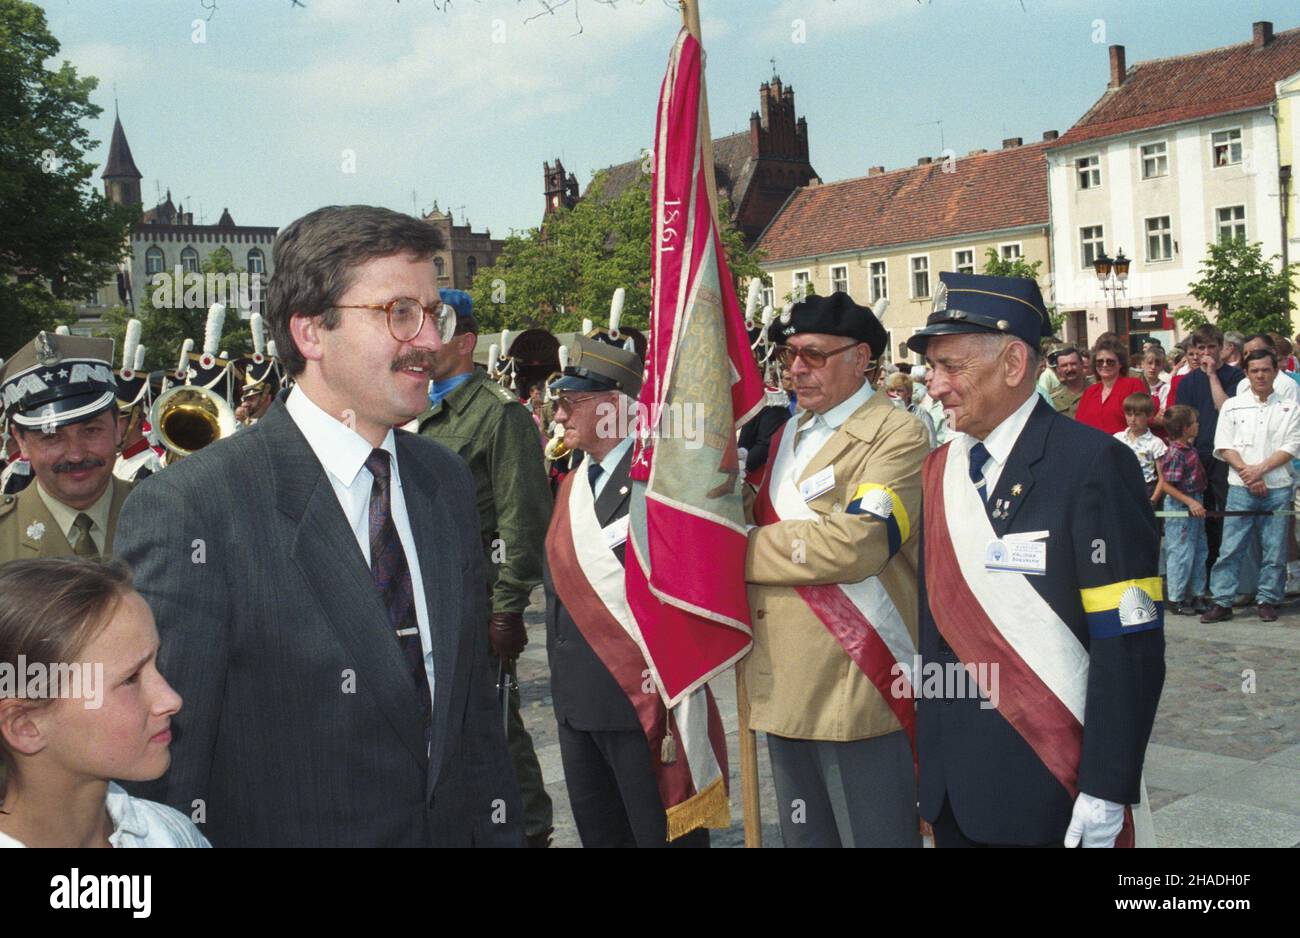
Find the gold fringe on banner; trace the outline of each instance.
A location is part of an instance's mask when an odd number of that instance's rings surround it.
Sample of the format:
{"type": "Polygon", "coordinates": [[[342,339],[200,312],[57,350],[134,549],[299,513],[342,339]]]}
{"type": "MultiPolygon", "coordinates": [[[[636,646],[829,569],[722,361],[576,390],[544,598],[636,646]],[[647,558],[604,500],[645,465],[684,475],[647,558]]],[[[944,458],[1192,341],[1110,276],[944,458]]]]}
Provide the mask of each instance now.
{"type": "Polygon", "coordinates": [[[724,779],[720,776],[695,795],[680,803],[667,809],[667,840],[674,840],[698,828],[723,829],[729,827],[731,822],[729,797],[724,784],[724,779]]]}

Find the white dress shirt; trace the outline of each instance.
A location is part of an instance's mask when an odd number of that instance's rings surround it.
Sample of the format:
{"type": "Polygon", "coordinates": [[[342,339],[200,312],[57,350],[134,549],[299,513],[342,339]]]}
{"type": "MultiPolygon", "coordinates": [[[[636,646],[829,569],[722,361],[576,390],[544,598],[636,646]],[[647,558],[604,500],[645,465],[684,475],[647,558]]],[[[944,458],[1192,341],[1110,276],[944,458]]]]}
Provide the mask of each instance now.
{"type": "MultiPolygon", "coordinates": [[[[803,425],[798,428],[794,446],[794,457],[792,461],[793,479],[797,481],[816,454],[851,415],[871,398],[873,392],[870,383],[864,380],[862,386],[847,399],[822,414],[814,414],[803,421],[803,425]]],[[[801,416],[793,418],[799,420],[801,416]]]]}
{"type": "MultiPolygon", "coordinates": [[[[108,842],[115,848],[149,847],[164,848],[211,848],[210,844],[190,819],[173,808],[162,804],[133,797],[114,782],[109,782],[106,798],[106,809],[114,828],[108,842]]],[[[19,848],[27,846],[13,837],[0,833],[0,848],[19,848]]]]}
{"type": "Polygon", "coordinates": [[[1022,405],[992,430],[982,442],[989,454],[982,470],[986,484],[983,490],[986,502],[995,490],[999,479],[1008,459],[1032,412],[1040,399],[1038,393],[1030,395],[1022,405]]]}
{"type": "Polygon", "coordinates": [[[597,478],[593,487],[593,499],[599,498],[612,474],[627,451],[634,445],[635,438],[632,434],[622,440],[599,461],[602,471],[597,478]]]}
{"type": "MultiPolygon", "coordinates": [[[[1300,454],[1300,403],[1284,399],[1274,390],[1264,403],[1250,390],[1227,399],[1220,411],[1214,438],[1214,455],[1222,460],[1222,451],[1231,449],[1237,452],[1246,465],[1257,465],[1279,450],[1284,450],[1294,457],[1300,454]]],[[[1293,479],[1290,461],[1268,472],[1263,478],[1266,488],[1274,489],[1291,487],[1293,479]]],[[[1229,466],[1229,485],[1246,486],[1236,469],[1229,466]]]]}
{"type": "MultiPolygon", "coordinates": [[[[372,445],[350,428],[318,407],[299,386],[295,385],[285,402],[286,408],[323,467],[367,565],[371,562],[369,532],[369,505],[373,476],[364,465],[372,450],[372,445]]],[[[380,447],[389,453],[391,481],[390,488],[391,515],[410,571],[417,622],[431,698],[434,692],[435,680],[427,602],[399,471],[394,432],[390,429],[380,447]]]]}

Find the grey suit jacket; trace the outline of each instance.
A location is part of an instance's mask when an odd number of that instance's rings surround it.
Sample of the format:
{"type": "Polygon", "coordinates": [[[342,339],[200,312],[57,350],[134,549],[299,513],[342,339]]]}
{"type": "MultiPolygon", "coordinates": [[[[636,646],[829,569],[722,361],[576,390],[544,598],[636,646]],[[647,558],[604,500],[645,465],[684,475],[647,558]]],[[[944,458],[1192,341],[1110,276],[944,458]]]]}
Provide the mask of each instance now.
{"type": "Polygon", "coordinates": [[[435,676],[431,745],[426,753],[417,692],[359,547],[320,462],[280,400],[255,427],[193,454],[138,486],[121,512],[115,554],[134,568],[137,588],[152,607],[161,637],[159,668],[184,699],[173,721],[172,765],[160,781],[127,786],[133,793],[172,805],[197,820],[214,846],[447,846],[522,845],[522,809],[486,658],[486,592],[472,478],[464,462],[440,444],[397,430],[397,458],[427,599],[435,676]]]}

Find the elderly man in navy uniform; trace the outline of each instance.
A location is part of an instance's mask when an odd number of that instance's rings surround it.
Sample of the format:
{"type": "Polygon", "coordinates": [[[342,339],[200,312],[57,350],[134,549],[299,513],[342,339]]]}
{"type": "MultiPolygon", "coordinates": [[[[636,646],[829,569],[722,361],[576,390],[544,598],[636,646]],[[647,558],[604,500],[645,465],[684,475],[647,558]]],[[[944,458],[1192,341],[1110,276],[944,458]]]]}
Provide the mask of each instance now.
{"type": "Polygon", "coordinates": [[[928,456],[923,472],[924,514],[920,625],[922,675],[916,675],[921,814],[933,824],[937,846],[1033,845],[1108,846],[1143,844],[1149,817],[1143,798],[1142,765],[1165,674],[1162,595],[1158,567],[1158,533],[1138,463],[1126,447],[1106,435],[1061,416],[1035,393],[1039,340],[1051,333],[1049,317],[1034,280],[944,273],[926,326],[907,341],[935,370],[929,389],[949,413],[958,436],[928,456]]]}
{"type": "Polygon", "coordinates": [[[130,490],[129,484],[112,476],[121,438],[112,361],[113,341],[42,332],[0,368],[0,420],[8,420],[23,455],[29,459],[35,481],[18,495],[0,495],[0,563],[19,558],[71,556],[102,560],[111,554],[119,512],[130,490]]]}
{"type": "Polygon", "coordinates": [[[552,694],[567,788],[577,830],[584,847],[708,847],[709,831],[699,827],[669,842],[667,816],[656,771],[663,771],[662,759],[654,759],[640,714],[648,710],[662,717],[663,707],[657,693],[626,689],[614,673],[622,655],[636,655],[633,671],[644,667],[640,655],[626,638],[616,639],[602,629],[602,607],[626,601],[619,569],[625,558],[634,437],[626,417],[641,388],[643,359],[602,336],[577,336],[568,368],[548,387],[556,397],[556,419],[564,428],[564,442],[572,451],[582,450],[583,459],[565,479],[547,536],[544,572],[548,656],[551,672],[552,694]],[[573,546],[579,538],[599,551],[600,542],[609,553],[597,561],[580,562],[573,546]],[[569,504],[576,493],[586,507],[581,517],[569,504]],[[589,564],[607,559],[602,575],[589,564]],[[589,487],[589,492],[574,493],[576,486],[589,487]]]}

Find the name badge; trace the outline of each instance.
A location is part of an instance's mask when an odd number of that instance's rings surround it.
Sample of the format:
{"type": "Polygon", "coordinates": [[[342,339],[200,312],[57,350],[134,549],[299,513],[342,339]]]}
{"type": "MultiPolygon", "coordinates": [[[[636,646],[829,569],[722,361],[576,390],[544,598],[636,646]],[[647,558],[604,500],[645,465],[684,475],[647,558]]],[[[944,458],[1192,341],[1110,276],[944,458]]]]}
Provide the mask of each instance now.
{"type": "Polygon", "coordinates": [[[806,479],[800,485],[800,493],[806,503],[832,489],[835,483],[833,466],[828,466],[806,479]]]}
{"type": "Polygon", "coordinates": [[[625,543],[628,537],[629,516],[625,515],[601,529],[606,545],[611,550],[625,543]]]}
{"type": "Polygon", "coordinates": [[[1046,553],[1047,545],[1045,541],[1009,537],[1003,540],[990,541],[986,549],[986,569],[992,571],[1013,572],[1031,575],[1046,575],[1046,553]]]}

